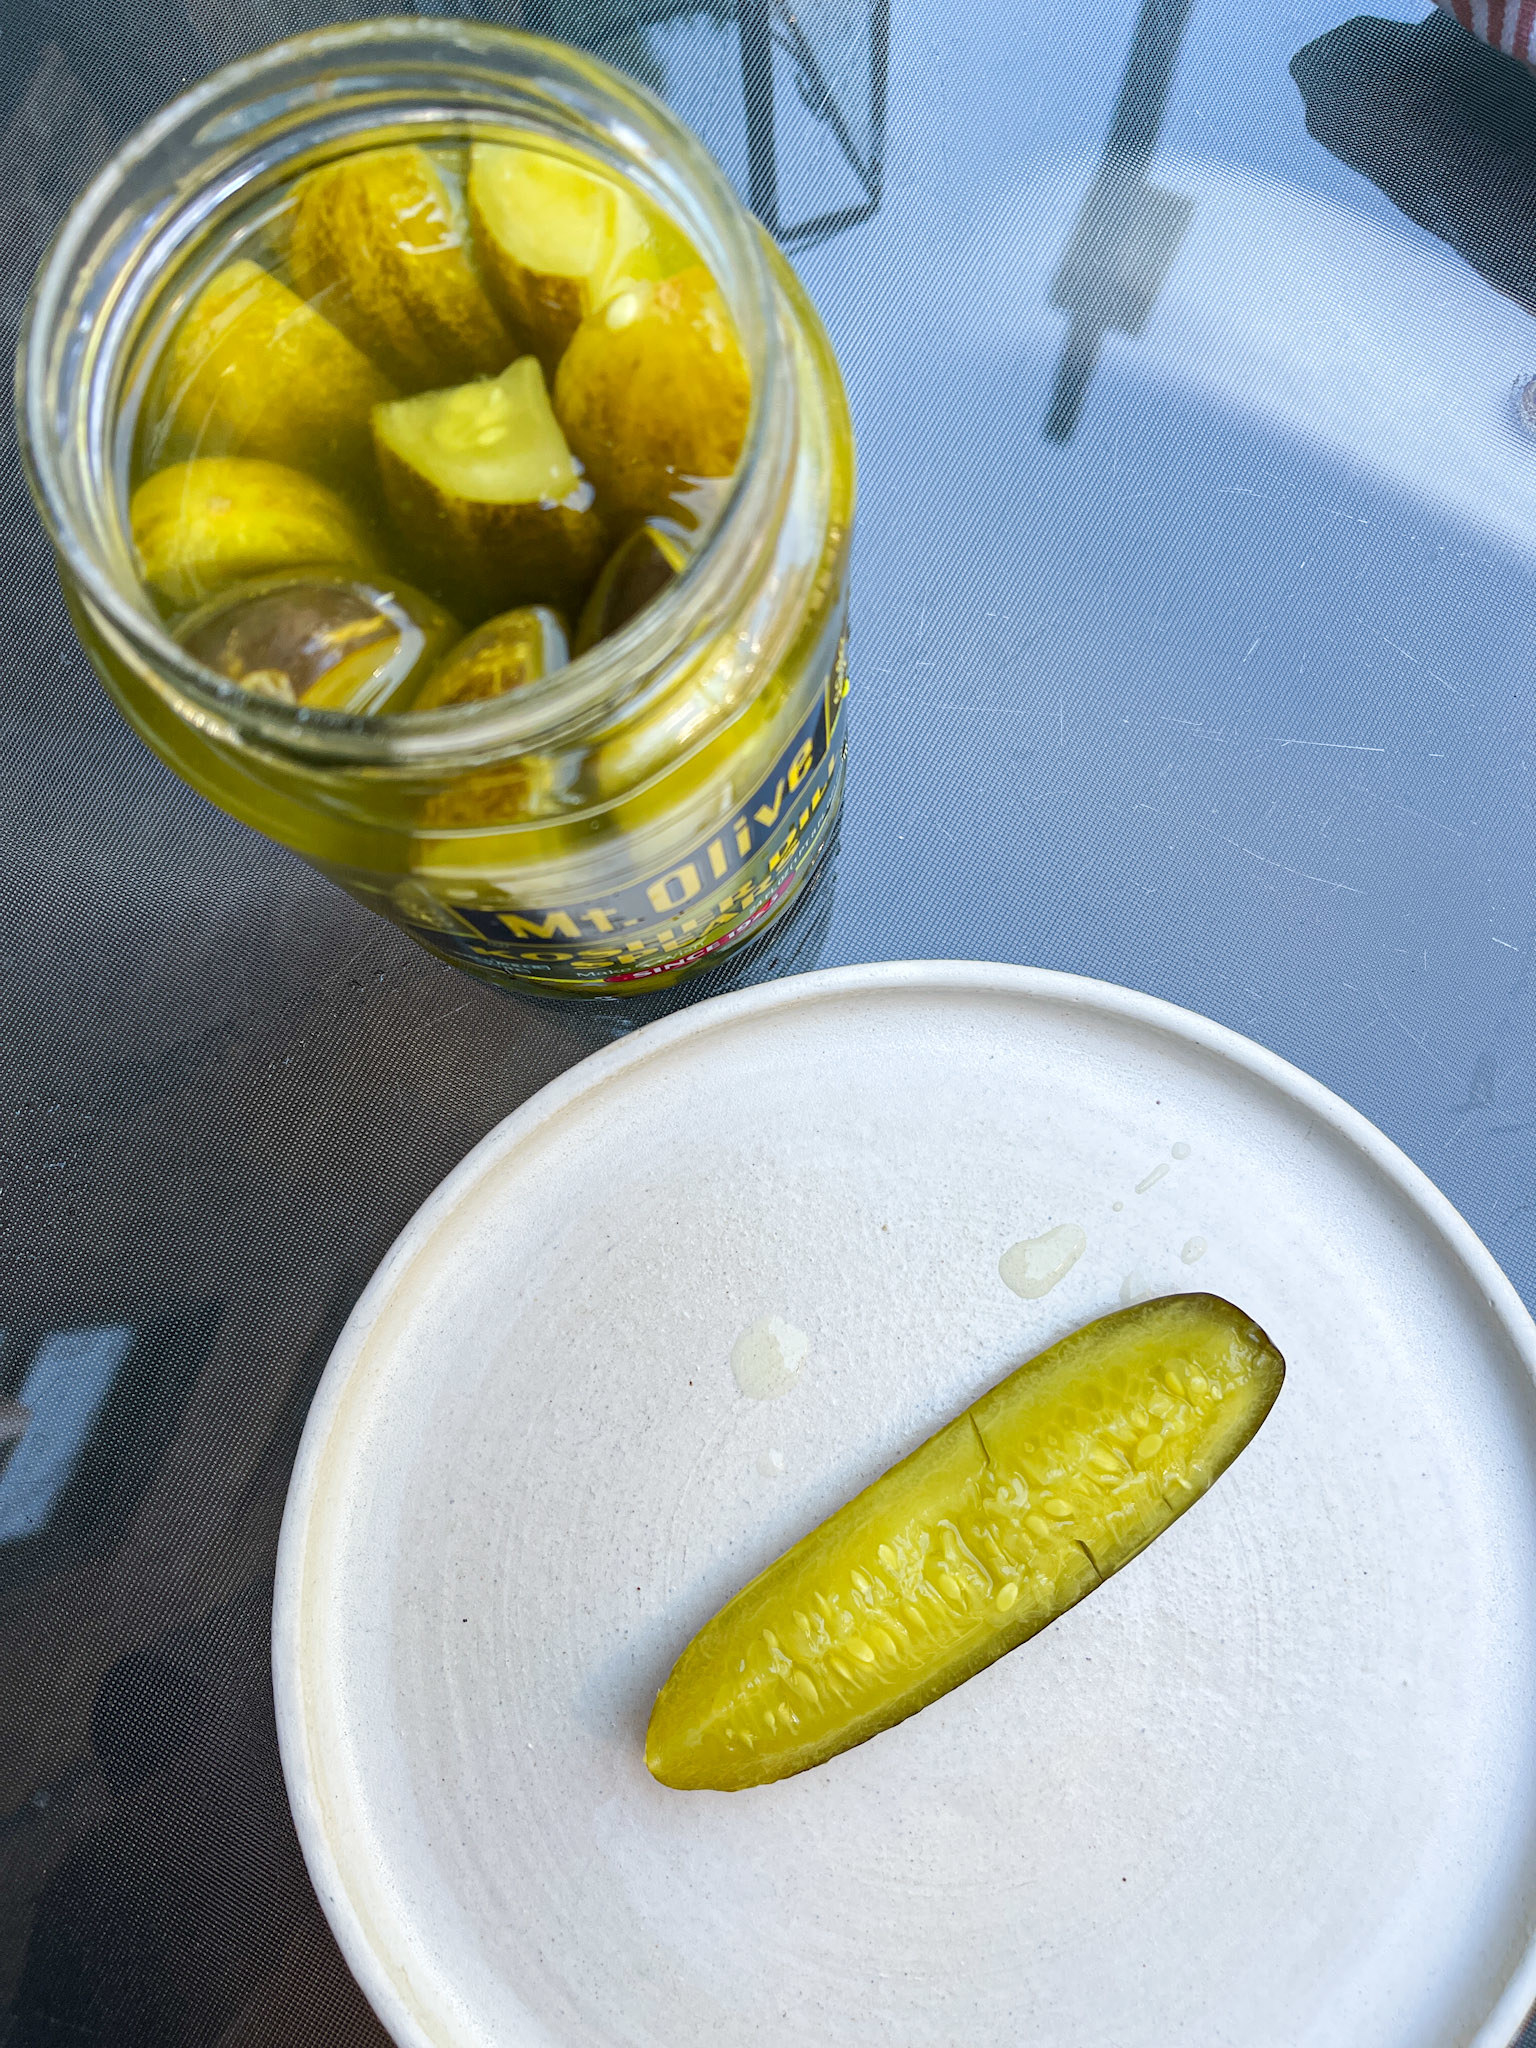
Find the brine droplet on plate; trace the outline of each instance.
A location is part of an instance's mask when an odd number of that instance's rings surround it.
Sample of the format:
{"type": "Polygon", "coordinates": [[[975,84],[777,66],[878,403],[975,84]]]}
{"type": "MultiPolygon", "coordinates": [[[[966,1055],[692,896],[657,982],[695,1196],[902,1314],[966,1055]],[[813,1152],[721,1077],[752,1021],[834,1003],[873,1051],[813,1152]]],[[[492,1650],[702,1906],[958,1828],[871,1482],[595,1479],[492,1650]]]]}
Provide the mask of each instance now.
{"type": "Polygon", "coordinates": [[[741,1333],[732,1349],[729,1362],[739,1390],[750,1399],[763,1400],[780,1398],[797,1384],[808,1358],[809,1340],[805,1333],[776,1315],[757,1322],[741,1333]]]}
{"type": "Polygon", "coordinates": [[[1047,1231],[1038,1237],[1021,1241],[1005,1251],[999,1262],[999,1273],[1005,1284],[1020,1297],[1027,1299],[1041,1298],[1057,1285],[1082,1255],[1087,1245],[1087,1233],[1077,1224],[1064,1224],[1047,1231]]]}

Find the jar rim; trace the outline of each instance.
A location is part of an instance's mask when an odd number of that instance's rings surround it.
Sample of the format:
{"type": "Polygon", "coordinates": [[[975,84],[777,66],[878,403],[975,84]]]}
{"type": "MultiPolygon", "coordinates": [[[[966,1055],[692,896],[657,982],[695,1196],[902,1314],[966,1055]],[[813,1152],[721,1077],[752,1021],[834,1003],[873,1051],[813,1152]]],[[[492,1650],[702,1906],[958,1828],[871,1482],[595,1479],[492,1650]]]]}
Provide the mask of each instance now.
{"type": "MultiPolygon", "coordinates": [[[[547,38],[484,23],[416,16],[378,18],[311,30],[220,68],[182,94],[128,138],[72,205],[40,265],[23,318],[17,358],[16,407],[23,453],[40,514],[82,600],[107,640],[148,666],[157,688],[196,724],[232,726],[240,739],[283,754],[344,767],[443,771],[549,745],[615,712],[687,649],[718,630],[765,550],[794,454],[792,375],[765,239],[701,141],[653,94],[600,60],[547,38]],[[490,128],[516,92],[610,140],[609,154],[630,175],[692,208],[688,226],[706,229],[712,270],[735,320],[751,378],[751,402],[743,449],[725,505],[689,566],[619,631],[551,675],[500,698],[377,719],[257,697],[194,659],[114,572],[81,513],[102,494],[96,470],[72,479],[70,463],[100,458],[116,423],[104,387],[128,350],[92,348],[84,311],[92,250],[135,218],[141,234],[129,258],[94,281],[98,300],[113,305],[145,254],[149,205],[121,213],[134,174],[187,146],[226,142],[221,205],[230,206],[255,171],[240,175],[240,155],[276,121],[290,143],[312,135],[308,110],[321,103],[333,124],[345,117],[348,84],[376,95],[391,69],[412,78],[418,108],[431,71],[444,98],[438,113],[490,128]],[[322,100],[316,67],[345,56],[370,61],[326,82],[322,100]],[[473,110],[449,101],[474,88],[473,110]]],[[[190,239],[186,212],[162,189],[147,253],[172,263],[190,239]]],[[[410,119],[410,98],[378,110],[374,126],[410,119]]],[[[183,163],[169,191],[196,191],[183,163]]]]}

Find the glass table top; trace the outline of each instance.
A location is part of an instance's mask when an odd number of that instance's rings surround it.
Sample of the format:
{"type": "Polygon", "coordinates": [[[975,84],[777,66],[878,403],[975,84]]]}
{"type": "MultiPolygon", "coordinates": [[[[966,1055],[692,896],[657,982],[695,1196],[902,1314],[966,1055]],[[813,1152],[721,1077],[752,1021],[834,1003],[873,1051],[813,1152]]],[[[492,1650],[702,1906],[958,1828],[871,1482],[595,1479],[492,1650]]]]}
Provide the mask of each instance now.
{"type": "MultiPolygon", "coordinates": [[[[860,438],[861,502],[853,584],[850,784],[834,867],[747,962],[635,1007],[536,1005],[463,979],[175,781],[121,724],[77,651],[11,446],[0,473],[5,556],[0,773],[0,1231],[0,2042],[337,2047],[383,2040],[336,1952],[300,1862],[277,1767],[266,1643],[277,1524],[306,1406],[335,1335],[376,1261],[431,1187],[492,1125],[574,1061],[654,1012],[746,979],[889,957],[979,957],[1062,968],[1155,992],[1261,1040],[1363,1109],[1441,1185],[1536,1306],[1536,80],[1439,13],[1360,17],[1318,0],[1265,11],[1222,0],[991,7],[976,0],[509,1],[459,10],[571,37],[635,72],[695,124],[790,250],[840,353],[860,438]]],[[[6,318],[13,331],[42,245],[76,189],[134,125],[206,69],[285,34],[351,13],[302,0],[51,0],[7,15],[0,211],[6,318]]]]}

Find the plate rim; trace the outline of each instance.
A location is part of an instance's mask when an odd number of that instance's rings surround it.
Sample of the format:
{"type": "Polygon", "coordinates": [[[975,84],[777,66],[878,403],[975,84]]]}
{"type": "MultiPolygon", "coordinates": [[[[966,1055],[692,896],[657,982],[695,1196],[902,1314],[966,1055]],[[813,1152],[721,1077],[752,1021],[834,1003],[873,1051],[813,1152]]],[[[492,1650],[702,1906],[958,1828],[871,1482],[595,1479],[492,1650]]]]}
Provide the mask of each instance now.
{"type": "MultiPolygon", "coordinates": [[[[891,991],[1005,995],[1029,1002],[1079,1005],[1117,1019],[1152,1027],[1244,1070],[1308,1110],[1366,1156],[1446,1242],[1477,1286],[1536,1386],[1536,1322],[1512,1282],[1454,1204],[1408,1155],[1360,1111],[1305,1071],[1241,1033],[1156,995],[1060,970],[968,959],[860,963],[785,977],[709,998],[649,1023],[578,1061],[541,1087],[480,1139],[413,1213],[374,1271],[335,1341],[308,1411],[283,1511],[275,1569],[272,1627],[272,1675],[279,1753],[287,1796],[308,1874],[344,1959],[379,2019],[399,2048],[467,2048],[469,2030],[429,2031],[405,1997],[352,1900],[311,1770],[302,1655],[306,1546],[320,1472],[354,1366],[400,1279],[446,1218],[494,1166],[575,1103],[680,1044],[750,1020],[830,999],[891,991]]],[[[1524,2023],[1536,2007],[1536,1931],[1533,1927],[1492,2008],[1466,2048],[1516,2048],[1524,2023]]]]}

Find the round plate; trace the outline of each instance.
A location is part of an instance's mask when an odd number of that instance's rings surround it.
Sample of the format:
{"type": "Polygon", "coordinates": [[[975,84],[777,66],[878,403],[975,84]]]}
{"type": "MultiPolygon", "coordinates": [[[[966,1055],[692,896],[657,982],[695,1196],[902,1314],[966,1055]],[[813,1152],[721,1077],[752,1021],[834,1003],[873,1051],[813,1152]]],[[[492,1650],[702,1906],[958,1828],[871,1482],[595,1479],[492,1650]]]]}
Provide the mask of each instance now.
{"type": "Polygon", "coordinates": [[[1362,1117],[1263,1049],[1152,998],[1056,974],[990,965],[909,964],[821,973],[701,1004],[586,1060],[496,1129],[430,1199],[385,1260],[341,1337],[308,1420],[281,1538],[273,1650],[282,1756],[304,1854],[344,1953],[395,2040],[415,2048],[598,2044],[1053,2048],[1507,2048],[1536,1989],[1536,1332],[1507,1281],[1443,1197],[1362,1117]],[[737,1795],[666,1791],[646,1775],[641,1739],[658,1685],[699,1624],[780,1551],[1029,1354],[1128,1298],[1198,1288],[1229,1296],[1264,1324],[1289,1360],[1277,1407],[1230,1473],[1156,1544],[1054,1627],[908,1722],[803,1777],[737,1795]],[[774,1317],[810,1339],[782,1397],[750,1399],[730,1367],[738,1337],[774,1317]],[[1010,1245],[1075,1223],[1088,1248],[1049,1294],[1022,1300],[998,1275],[1010,1245]]]}

